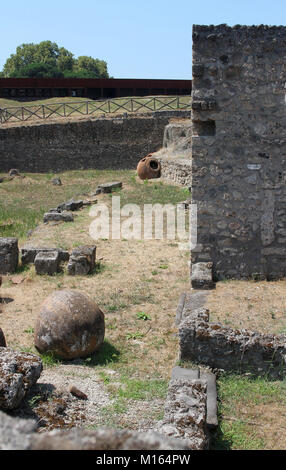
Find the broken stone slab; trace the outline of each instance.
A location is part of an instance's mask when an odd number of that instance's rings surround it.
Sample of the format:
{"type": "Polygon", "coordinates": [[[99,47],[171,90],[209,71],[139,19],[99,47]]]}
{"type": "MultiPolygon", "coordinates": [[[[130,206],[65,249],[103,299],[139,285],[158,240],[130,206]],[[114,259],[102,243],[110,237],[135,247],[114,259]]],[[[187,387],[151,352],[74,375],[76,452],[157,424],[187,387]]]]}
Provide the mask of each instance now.
{"type": "Polygon", "coordinates": [[[6,347],[6,342],[4,334],[2,329],[0,327],[0,347],[6,347]]]}
{"type": "Polygon", "coordinates": [[[207,410],[206,423],[209,429],[213,429],[218,426],[217,407],[217,396],[216,377],[213,373],[206,371],[202,371],[198,368],[194,369],[184,368],[177,366],[173,368],[172,373],[171,380],[179,379],[192,381],[195,380],[202,380],[206,382],[207,386],[207,410]]]}
{"type": "Polygon", "coordinates": [[[36,256],[41,252],[52,252],[56,251],[60,254],[59,255],[60,262],[66,262],[68,261],[70,256],[68,251],[60,249],[61,248],[43,248],[27,247],[21,249],[21,261],[22,265],[25,265],[34,263],[36,256]]]}
{"type": "Polygon", "coordinates": [[[40,434],[36,433],[37,427],[36,421],[29,419],[12,418],[5,413],[0,411],[0,450],[100,450],[104,451],[113,450],[188,450],[188,448],[180,439],[171,439],[151,430],[143,433],[129,430],[119,430],[112,428],[98,428],[94,430],[75,428],[68,430],[56,430],[40,434]]]}
{"type": "Polygon", "coordinates": [[[70,199],[70,200],[64,203],[60,204],[57,208],[57,210],[61,212],[66,211],[70,211],[72,212],[80,210],[83,206],[83,200],[78,200],[70,199]]]}
{"type": "Polygon", "coordinates": [[[113,182],[109,183],[106,183],[102,184],[97,188],[100,189],[102,193],[107,194],[105,193],[110,193],[117,189],[121,189],[122,187],[122,182],[113,182]]]}
{"type": "Polygon", "coordinates": [[[18,238],[0,238],[0,274],[7,274],[16,272],[18,265],[19,252],[18,245],[18,238]]]}
{"type": "Polygon", "coordinates": [[[96,251],[96,246],[92,245],[90,246],[84,246],[78,247],[72,251],[69,261],[67,269],[69,275],[86,275],[91,274],[95,267],[96,251]]]}
{"type": "Polygon", "coordinates": [[[191,283],[193,288],[196,289],[214,289],[215,287],[215,283],[213,280],[213,263],[209,262],[200,262],[198,263],[192,264],[191,283]]]}
{"type": "Polygon", "coordinates": [[[176,313],[175,324],[175,325],[179,325],[182,317],[182,313],[183,311],[186,298],[186,293],[182,293],[180,296],[178,305],[176,313]]]}
{"type": "MultiPolygon", "coordinates": [[[[189,449],[194,450],[204,450],[209,448],[209,440],[206,422],[207,414],[207,383],[200,379],[186,377],[182,374],[180,377],[171,379],[168,390],[167,397],[165,404],[164,418],[158,425],[158,431],[163,434],[169,437],[182,439],[189,449]]],[[[196,372],[190,372],[191,377],[196,376],[196,372]]]]}
{"type": "Polygon", "coordinates": [[[71,212],[67,212],[63,211],[65,212],[49,212],[45,214],[44,215],[44,223],[45,223],[52,221],[74,222],[74,217],[72,213],[71,212]]]}
{"type": "Polygon", "coordinates": [[[211,372],[204,372],[200,371],[200,379],[207,381],[207,425],[210,430],[218,427],[217,397],[217,393],[216,376],[211,372]]]}
{"type": "Polygon", "coordinates": [[[41,359],[35,355],[27,353],[14,351],[8,348],[0,348],[0,409],[5,410],[12,410],[18,408],[19,405],[29,389],[36,383],[40,376],[43,368],[41,359]]]}
{"type": "Polygon", "coordinates": [[[203,291],[196,291],[186,296],[186,298],[182,312],[181,321],[187,318],[201,319],[205,321],[209,321],[209,313],[208,309],[204,308],[206,302],[207,296],[207,292],[203,291]]]}
{"type": "Polygon", "coordinates": [[[40,252],[36,255],[34,263],[36,272],[39,275],[52,275],[56,274],[59,270],[59,265],[60,259],[59,252],[55,250],[56,251],[40,252]]]}

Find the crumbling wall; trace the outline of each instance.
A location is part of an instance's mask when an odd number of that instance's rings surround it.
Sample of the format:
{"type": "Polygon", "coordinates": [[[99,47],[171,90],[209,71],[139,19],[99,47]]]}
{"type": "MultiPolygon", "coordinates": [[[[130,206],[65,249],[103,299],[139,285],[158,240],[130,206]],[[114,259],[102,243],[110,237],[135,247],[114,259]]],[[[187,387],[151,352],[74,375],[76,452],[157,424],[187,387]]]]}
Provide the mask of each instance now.
{"type": "Polygon", "coordinates": [[[193,201],[198,207],[198,246],[192,253],[192,262],[212,261],[217,278],[245,278],[253,275],[269,279],[286,276],[286,270],[286,171],[286,116],[285,93],[286,71],[286,27],[250,26],[195,26],[193,30],[193,75],[192,118],[193,126],[192,149],[192,187],[193,201]]]}
{"type": "Polygon", "coordinates": [[[171,117],[191,115],[189,111],[162,111],[151,113],[132,115],[122,115],[111,118],[102,118],[67,122],[47,123],[35,125],[4,127],[0,128],[0,153],[1,171],[9,171],[12,167],[24,172],[53,172],[80,169],[136,169],[139,160],[149,153],[154,152],[161,148],[162,144],[165,126],[169,123],[171,117]]]}
{"type": "Polygon", "coordinates": [[[173,119],[166,127],[164,132],[163,147],[154,156],[161,162],[161,178],[167,181],[171,181],[181,185],[191,187],[192,171],[191,146],[192,134],[192,124],[191,119],[184,118],[186,119],[173,119]]]}
{"type": "Polygon", "coordinates": [[[281,335],[263,334],[243,329],[239,330],[235,330],[217,323],[209,323],[209,318],[208,311],[203,308],[197,310],[193,310],[188,314],[188,302],[187,302],[182,314],[182,320],[179,327],[180,347],[180,359],[184,361],[189,361],[205,365],[214,369],[219,369],[239,373],[250,373],[256,376],[265,376],[271,379],[284,379],[286,375],[286,335],[281,335]]]}

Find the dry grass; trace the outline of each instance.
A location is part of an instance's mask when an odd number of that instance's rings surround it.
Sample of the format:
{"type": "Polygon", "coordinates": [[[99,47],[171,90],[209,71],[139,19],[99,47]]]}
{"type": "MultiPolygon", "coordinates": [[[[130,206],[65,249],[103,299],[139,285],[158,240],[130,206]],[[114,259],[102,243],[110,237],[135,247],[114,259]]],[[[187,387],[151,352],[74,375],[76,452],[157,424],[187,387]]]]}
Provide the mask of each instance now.
{"type": "MultiPolygon", "coordinates": [[[[178,342],[174,320],[179,295],[189,289],[188,253],[179,250],[176,242],[165,240],[140,241],[122,240],[103,240],[95,241],[90,238],[88,230],[91,219],[88,207],[77,213],[74,223],[49,225],[40,224],[28,241],[35,246],[57,246],[70,250],[79,245],[93,243],[97,245],[98,272],[86,277],[71,277],[63,273],[53,277],[36,275],[33,267],[20,271],[16,276],[5,276],[1,292],[2,297],[14,301],[0,306],[0,325],[4,332],[9,346],[35,352],[33,344],[33,328],[42,302],[54,289],[73,288],[86,293],[97,302],[106,315],[106,343],[100,354],[79,362],[80,368],[75,364],[71,365],[72,382],[81,386],[87,386],[80,378],[85,367],[86,375],[101,380],[103,389],[111,398],[110,404],[97,412],[94,423],[141,429],[145,429],[160,418],[171,370],[178,358],[178,342]]],[[[157,182],[146,184],[137,181],[133,172],[99,172],[91,170],[83,172],[67,172],[59,175],[64,183],[62,187],[53,187],[50,182],[52,175],[26,175],[25,179],[17,179],[0,185],[0,200],[5,202],[0,211],[1,236],[14,235],[21,229],[20,247],[27,243],[25,235],[30,223],[24,224],[29,210],[34,211],[34,226],[38,223],[44,211],[73,196],[93,192],[100,182],[123,180],[123,190],[119,194],[123,203],[132,202],[141,205],[145,202],[178,202],[186,197],[184,190],[157,182]],[[10,227],[3,230],[7,217],[10,221],[10,227]]],[[[284,382],[268,382],[262,379],[255,381],[247,377],[223,376],[218,379],[220,406],[220,428],[214,448],[246,449],[284,449],[286,445],[286,407],[284,382]]],[[[286,310],[285,295],[286,281],[273,282],[229,281],[218,283],[215,291],[210,292],[207,306],[211,312],[211,319],[233,327],[278,333],[284,331],[286,310]]],[[[44,357],[46,376],[53,376],[60,381],[60,366],[53,362],[52,358],[44,357]],[[56,366],[50,369],[48,364],[56,366]]],[[[111,205],[111,198],[107,195],[100,195],[97,201],[111,205]]],[[[80,425],[88,424],[79,418],[80,425]]]]}
{"type": "MultiPolygon", "coordinates": [[[[177,357],[178,348],[174,325],[174,317],[179,296],[181,292],[189,289],[188,262],[188,253],[179,250],[177,243],[166,240],[136,241],[128,240],[92,240],[89,235],[89,226],[92,220],[89,216],[89,209],[87,208],[77,213],[74,223],[50,225],[40,224],[29,239],[31,246],[56,246],[71,250],[76,246],[93,243],[97,245],[97,257],[100,262],[96,274],[86,277],[72,277],[62,274],[52,277],[45,276],[41,277],[35,276],[34,266],[20,274],[25,279],[19,284],[13,284],[10,276],[5,276],[1,292],[2,297],[15,299],[1,308],[0,321],[9,345],[16,348],[33,348],[33,336],[31,332],[42,302],[53,289],[72,288],[85,292],[97,302],[106,315],[106,337],[121,353],[121,364],[128,363],[129,370],[136,370],[137,376],[158,374],[167,379],[177,357]],[[150,319],[144,320],[139,318],[143,311],[150,319]]],[[[101,179],[94,178],[95,172],[85,172],[85,182],[80,176],[80,172],[72,172],[61,175],[64,185],[60,187],[53,187],[44,175],[29,175],[23,180],[6,183],[6,195],[7,205],[12,205],[16,194],[20,199],[21,207],[27,209],[27,201],[41,216],[41,211],[54,206],[65,200],[64,196],[71,196],[71,188],[74,193],[79,193],[80,189],[94,190],[99,182],[114,180],[114,175],[102,171],[101,179]],[[27,181],[34,182],[27,191],[27,181]]],[[[122,205],[128,202],[140,203],[156,201],[163,202],[166,197],[172,197],[173,202],[183,200],[185,194],[182,189],[157,183],[147,185],[135,180],[133,171],[117,173],[117,179],[123,180],[124,188],[121,193],[122,205]]],[[[111,196],[102,194],[97,201],[111,205],[111,196]]],[[[24,235],[19,242],[22,247],[26,242],[24,235]]]]}
{"type": "Polygon", "coordinates": [[[217,283],[216,289],[209,294],[207,302],[207,306],[210,310],[210,314],[211,321],[217,321],[234,328],[244,328],[265,333],[272,333],[279,334],[286,333],[286,280],[272,282],[260,281],[227,281],[217,283]]]}

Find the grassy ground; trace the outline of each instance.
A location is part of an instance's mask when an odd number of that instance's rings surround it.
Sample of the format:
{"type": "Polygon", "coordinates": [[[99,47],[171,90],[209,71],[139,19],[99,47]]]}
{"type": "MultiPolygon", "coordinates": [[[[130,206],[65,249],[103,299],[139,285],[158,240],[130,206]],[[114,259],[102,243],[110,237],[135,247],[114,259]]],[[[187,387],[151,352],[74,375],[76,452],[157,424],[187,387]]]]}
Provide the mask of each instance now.
{"type": "Polygon", "coordinates": [[[151,96],[147,97],[132,97],[133,101],[131,104],[131,97],[121,98],[115,98],[110,101],[108,100],[93,101],[85,98],[74,98],[70,97],[64,98],[51,98],[28,102],[24,102],[15,100],[0,99],[0,108],[7,108],[13,116],[2,126],[7,126],[21,123],[20,119],[24,118],[26,123],[34,123],[38,121],[42,121],[43,113],[42,107],[45,106],[45,120],[56,120],[64,118],[69,119],[89,118],[99,116],[106,113],[110,115],[137,112],[142,113],[151,112],[157,110],[174,110],[178,109],[177,100],[179,97],[179,105],[180,109],[184,109],[189,106],[191,96],[182,96],[178,97],[166,96],[151,96]],[[87,110],[87,101],[88,103],[88,113],[87,110]],[[28,109],[22,109],[23,107],[28,109]]]}
{"type": "MultiPolygon", "coordinates": [[[[1,306],[0,323],[10,347],[36,352],[33,345],[34,324],[42,302],[55,289],[70,288],[79,290],[89,295],[105,313],[106,339],[100,353],[79,363],[87,369],[86,374],[97,372],[112,401],[98,412],[98,424],[108,424],[120,427],[138,427],[142,419],[160,419],[171,371],[177,359],[178,349],[174,320],[179,294],[189,288],[188,258],[190,253],[180,251],[176,240],[160,240],[142,241],[102,239],[95,242],[89,236],[89,226],[92,220],[89,214],[89,207],[77,212],[75,223],[39,225],[28,241],[32,246],[61,247],[70,250],[79,245],[97,244],[97,267],[93,275],[72,277],[64,272],[55,276],[36,276],[33,266],[20,270],[16,276],[4,276],[1,297],[14,300],[1,306]]],[[[0,184],[0,200],[5,202],[0,211],[1,236],[18,236],[20,247],[27,243],[26,232],[40,222],[44,212],[73,196],[84,195],[94,192],[99,183],[117,180],[123,181],[123,190],[115,194],[121,197],[122,205],[129,203],[175,203],[186,199],[187,190],[159,182],[145,183],[137,181],[134,171],[101,171],[92,170],[67,172],[59,175],[64,185],[57,188],[50,183],[51,175],[30,175],[0,184]]],[[[53,357],[46,355],[42,357],[46,368],[60,366],[53,357]]],[[[108,195],[99,195],[98,202],[111,206],[112,198],[108,195]]],[[[72,373],[77,374],[75,365],[72,373]]]]}
{"type": "Polygon", "coordinates": [[[270,382],[261,378],[252,379],[249,377],[243,377],[232,375],[223,375],[218,380],[220,427],[215,437],[214,448],[219,449],[246,450],[284,450],[286,441],[286,382],[270,382]]]}
{"type": "MultiPolygon", "coordinates": [[[[66,172],[59,175],[64,185],[58,188],[51,184],[52,174],[29,174],[0,184],[0,201],[6,201],[0,205],[0,236],[17,236],[21,247],[27,243],[37,246],[56,246],[71,250],[78,245],[96,243],[98,266],[94,274],[86,277],[69,277],[64,272],[53,277],[35,275],[34,267],[20,268],[17,276],[4,276],[1,297],[14,301],[0,305],[0,325],[5,333],[9,346],[34,352],[33,339],[34,324],[42,302],[54,289],[73,288],[86,293],[97,302],[106,315],[106,339],[100,353],[71,366],[67,371],[61,367],[67,367],[48,354],[43,356],[46,373],[59,375],[70,374],[73,380],[81,374],[87,377],[95,372],[111,400],[96,412],[96,424],[138,429],[144,420],[154,423],[162,417],[164,400],[172,367],[177,363],[178,341],[174,324],[175,312],[180,294],[189,290],[188,253],[179,250],[176,240],[162,240],[140,241],[107,239],[95,241],[90,238],[88,230],[91,220],[88,207],[78,212],[74,223],[47,225],[41,223],[43,212],[70,198],[80,195],[84,198],[95,190],[99,183],[117,180],[123,181],[123,190],[115,194],[121,197],[121,204],[132,203],[177,203],[189,196],[185,189],[155,181],[146,183],[138,181],[133,171],[102,171],[91,170],[66,172]],[[26,231],[40,224],[28,240],[26,231]]],[[[232,375],[221,375],[218,379],[220,425],[213,445],[215,449],[286,449],[286,414],[285,383],[232,375]]],[[[211,319],[235,327],[246,327],[263,331],[281,332],[285,330],[285,280],[273,283],[237,281],[217,283],[217,289],[209,294],[207,305],[211,312],[211,319]]],[[[97,202],[111,205],[111,196],[100,195],[97,202]]],[[[33,408],[37,397],[30,397],[33,408]]]]}
{"type": "MultiPolygon", "coordinates": [[[[216,437],[216,448],[247,449],[285,449],[286,441],[286,381],[276,382],[270,382],[264,379],[254,379],[232,375],[225,375],[220,377],[218,381],[220,401],[220,415],[221,425],[216,437]]],[[[286,287],[286,280],[272,282],[260,281],[243,281],[229,280],[217,283],[215,290],[210,292],[207,298],[207,307],[210,311],[210,321],[219,322],[234,329],[246,329],[263,333],[286,334],[286,303],[285,299],[286,287]]]]}

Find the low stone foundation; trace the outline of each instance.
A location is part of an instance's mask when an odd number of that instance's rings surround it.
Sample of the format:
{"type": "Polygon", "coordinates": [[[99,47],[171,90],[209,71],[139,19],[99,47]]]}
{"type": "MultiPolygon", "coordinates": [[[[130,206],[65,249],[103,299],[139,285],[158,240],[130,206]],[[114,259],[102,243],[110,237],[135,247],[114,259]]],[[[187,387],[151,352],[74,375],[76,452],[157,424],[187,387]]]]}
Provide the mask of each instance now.
{"type": "Polygon", "coordinates": [[[102,451],[117,450],[187,450],[188,448],[186,444],[180,440],[167,438],[155,432],[151,431],[143,433],[127,430],[119,430],[108,428],[99,428],[95,430],[91,430],[76,428],[69,430],[58,430],[40,434],[36,433],[37,427],[36,421],[32,420],[13,418],[0,411],[0,450],[98,450],[102,451]]]}
{"type": "Polygon", "coordinates": [[[187,296],[185,303],[186,307],[182,308],[182,319],[179,326],[180,350],[180,359],[184,361],[190,361],[194,363],[198,363],[216,369],[239,373],[250,373],[256,376],[267,376],[269,379],[278,380],[286,378],[286,335],[267,335],[242,329],[243,330],[235,330],[217,323],[210,323],[208,310],[201,308],[193,310],[190,305],[192,302],[192,296],[187,296]],[[189,315],[185,314],[189,311],[189,315]]]}

